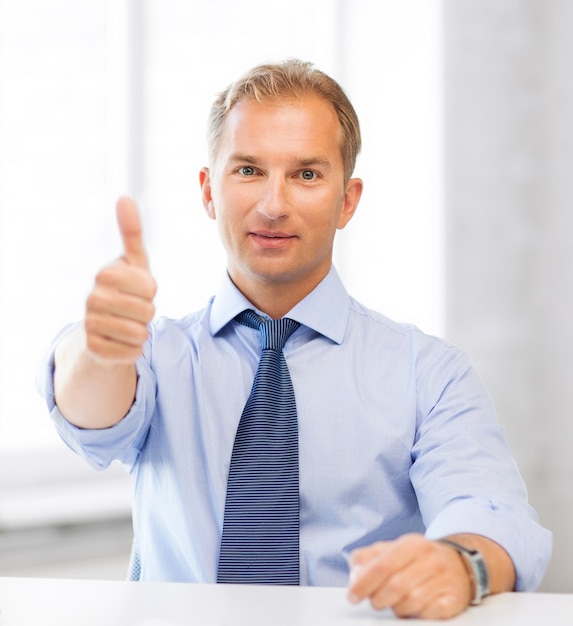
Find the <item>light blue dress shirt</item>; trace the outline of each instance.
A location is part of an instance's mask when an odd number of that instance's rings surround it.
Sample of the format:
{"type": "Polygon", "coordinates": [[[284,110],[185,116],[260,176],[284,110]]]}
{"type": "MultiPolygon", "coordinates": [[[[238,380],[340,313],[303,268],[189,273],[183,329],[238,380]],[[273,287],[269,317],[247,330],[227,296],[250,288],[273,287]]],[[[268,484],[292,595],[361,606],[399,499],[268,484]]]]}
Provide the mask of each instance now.
{"type": "MultiPolygon", "coordinates": [[[[411,325],[398,324],[362,306],[348,295],[333,267],[327,277],[287,315],[302,324],[283,349],[294,386],[299,420],[301,524],[301,585],[345,586],[348,575],[347,554],[355,547],[395,538],[407,532],[420,532],[432,539],[459,532],[477,533],[495,540],[511,555],[517,572],[517,590],[533,590],[539,585],[551,554],[551,534],[539,525],[535,513],[527,502],[526,489],[500,427],[491,400],[464,353],[447,342],[425,334],[411,325]]],[[[260,333],[234,321],[235,315],[252,306],[227,277],[216,295],[203,310],[179,320],[162,318],[151,325],[150,338],[137,365],[138,379],[136,398],[128,415],[119,424],[104,430],[80,430],[64,420],[53,400],[53,356],[45,371],[44,392],[57,427],[67,444],[97,468],[106,468],[115,458],[126,464],[134,480],[134,553],[139,580],[215,582],[229,464],[237,425],[252,384],[260,352],[260,333]]]]}

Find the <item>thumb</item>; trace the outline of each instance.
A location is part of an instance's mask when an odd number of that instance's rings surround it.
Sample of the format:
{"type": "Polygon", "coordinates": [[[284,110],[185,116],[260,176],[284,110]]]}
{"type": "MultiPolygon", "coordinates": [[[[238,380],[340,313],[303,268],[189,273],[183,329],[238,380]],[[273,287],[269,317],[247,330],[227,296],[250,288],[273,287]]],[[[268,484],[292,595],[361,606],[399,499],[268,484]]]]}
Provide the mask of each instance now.
{"type": "Polygon", "coordinates": [[[148,264],[147,255],[143,243],[141,222],[137,206],[134,201],[127,197],[121,197],[116,204],[116,215],[124,250],[124,256],[128,263],[143,268],[148,268],[148,264]]]}

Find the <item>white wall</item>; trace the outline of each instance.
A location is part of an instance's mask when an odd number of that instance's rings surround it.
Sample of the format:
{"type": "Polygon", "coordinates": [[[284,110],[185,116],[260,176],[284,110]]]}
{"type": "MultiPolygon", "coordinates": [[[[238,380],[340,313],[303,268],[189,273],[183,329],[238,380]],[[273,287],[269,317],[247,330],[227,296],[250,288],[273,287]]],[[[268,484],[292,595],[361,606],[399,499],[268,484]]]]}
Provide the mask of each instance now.
{"type": "Polygon", "coordinates": [[[571,379],[573,344],[573,78],[573,3],[568,0],[446,0],[446,6],[447,268],[447,335],[468,350],[491,391],[542,523],[553,531],[555,543],[553,558],[542,589],[573,593],[573,386],[571,379]]]}

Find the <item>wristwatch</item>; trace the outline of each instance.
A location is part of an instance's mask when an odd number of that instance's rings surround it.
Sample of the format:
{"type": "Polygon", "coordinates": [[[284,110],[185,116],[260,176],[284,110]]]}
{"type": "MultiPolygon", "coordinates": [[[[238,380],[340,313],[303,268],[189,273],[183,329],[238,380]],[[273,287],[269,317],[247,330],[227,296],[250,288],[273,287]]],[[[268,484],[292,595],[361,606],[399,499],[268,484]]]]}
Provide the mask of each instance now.
{"type": "Polygon", "coordinates": [[[482,599],[490,594],[489,583],[489,575],[485,561],[481,553],[477,550],[467,548],[455,542],[448,539],[440,539],[438,542],[451,547],[460,554],[468,567],[468,570],[473,580],[475,592],[470,605],[476,605],[480,604],[482,599]]]}

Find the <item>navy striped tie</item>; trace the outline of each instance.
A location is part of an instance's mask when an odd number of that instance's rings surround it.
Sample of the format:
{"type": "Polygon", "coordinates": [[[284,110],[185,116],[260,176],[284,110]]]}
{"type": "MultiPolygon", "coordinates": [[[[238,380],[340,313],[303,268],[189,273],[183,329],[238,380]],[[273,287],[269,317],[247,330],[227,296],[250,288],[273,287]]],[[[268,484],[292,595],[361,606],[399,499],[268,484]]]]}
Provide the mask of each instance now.
{"type": "Polygon", "coordinates": [[[287,318],[276,320],[264,320],[248,309],[235,317],[240,323],[260,330],[262,337],[262,352],[252,389],[239,423],[231,459],[229,474],[217,581],[224,583],[239,583],[299,585],[299,485],[298,462],[298,426],[293,386],[282,350],[287,339],[298,328],[299,323],[287,318]]]}

